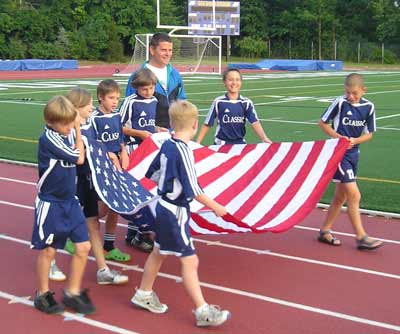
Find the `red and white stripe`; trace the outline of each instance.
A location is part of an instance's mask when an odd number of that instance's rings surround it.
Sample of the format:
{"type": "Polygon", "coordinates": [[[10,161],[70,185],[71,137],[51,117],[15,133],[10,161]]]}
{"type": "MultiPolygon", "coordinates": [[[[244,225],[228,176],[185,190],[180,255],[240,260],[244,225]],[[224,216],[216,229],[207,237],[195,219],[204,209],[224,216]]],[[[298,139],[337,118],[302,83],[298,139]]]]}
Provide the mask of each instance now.
{"type": "MultiPolygon", "coordinates": [[[[226,207],[229,214],[221,218],[217,217],[200,203],[196,201],[191,202],[191,220],[190,224],[193,234],[206,234],[244,232],[283,232],[303,220],[317,204],[333,175],[347,148],[348,144],[345,139],[330,139],[323,141],[284,143],[210,146],[204,147],[190,142],[194,153],[198,180],[207,195],[226,207]]],[[[136,178],[151,192],[156,193],[156,184],[143,177],[162,144],[170,135],[164,134],[157,134],[145,140],[131,156],[128,170],[136,178]]]]}

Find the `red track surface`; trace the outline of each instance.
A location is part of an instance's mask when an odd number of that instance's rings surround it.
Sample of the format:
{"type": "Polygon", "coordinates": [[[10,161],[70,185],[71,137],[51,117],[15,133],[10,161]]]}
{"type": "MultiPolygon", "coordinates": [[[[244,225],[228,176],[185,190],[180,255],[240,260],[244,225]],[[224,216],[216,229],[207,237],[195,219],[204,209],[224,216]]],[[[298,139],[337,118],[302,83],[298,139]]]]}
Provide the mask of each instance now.
{"type": "Polygon", "coordinates": [[[0,80],[19,80],[42,79],[47,79],[70,78],[90,78],[94,77],[98,78],[105,77],[110,77],[114,74],[116,69],[120,70],[126,67],[126,64],[106,64],[104,65],[90,65],[82,66],[77,69],[73,70],[48,70],[26,71],[0,71],[0,80]]]}
{"type": "MultiPolygon", "coordinates": [[[[138,265],[138,268],[124,271],[130,278],[129,284],[120,287],[98,286],[95,281],[96,266],[94,261],[89,261],[84,280],[84,286],[90,288],[90,293],[98,311],[95,315],[73,319],[42,314],[29,305],[22,304],[17,301],[9,303],[9,295],[22,297],[33,296],[35,289],[35,275],[34,268],[37,252],[29,249],[33,218],[32,208],[36,192],[33,184],[16,183],[16,180],[36,183],[36,169],[0,163],[0,250],[3,260],[0,278],[0,321],[3,333],[78,333],[138,333],[142,334],[159,333],[163,334],[230,333],[246,334],[263,333],[281,334],[322,333],[363,334],[395,333],[400,331],[399,303],[400,273],[398,259],[400,232],[398,221],[364,216],[365,227],[372,236],[393,240],[374,253],[356,251],[354,238],[350,236],[340,236],[343,242],[342,247],[332,247],[316,242],[316,231],[297,227],[287,232],[279,234],[243,234],[212,236],[204,236],[197,241],[196,247],[200,260],[200,278],[204,285],[203,292],[210,303],[219,304],[229,309],[233,315],[231,320],[219,328],[207,329],[196,328],[191,310],[192,306],[181,284],[175,280],[180,273],[177,258],[168,258],[161,270],[165,275],[158,278],[155,287],[162,301],[169,305],[169,313],[158,315],[131,307],[130,300],[135,288],[139,283],[146,254],[127,248],[123,242],[125,227],[118,228],[117,246],[133,255],[130,265],[138,265]],[[355,271],[354,267],[372,271],[368,272],[355,271]],[[205,241],[220,241],[208,245],[205,241]],[[106,325],[115,327],[106,330],[106,325]],[[339,268],[338,264],[349,268],[339,268]]],[[[316,209],[301,225],[306,227],[317,228],[325,213],[316,209]]],[[[337,231],[352,233],[348,220],[343,214],[335,227],[337,231]]],[[[70,256],[61,253],[57,255],[58,264],[68,273],[70,256]]],[[[63,283],[51,283],[59,299],[63,283]]]]}

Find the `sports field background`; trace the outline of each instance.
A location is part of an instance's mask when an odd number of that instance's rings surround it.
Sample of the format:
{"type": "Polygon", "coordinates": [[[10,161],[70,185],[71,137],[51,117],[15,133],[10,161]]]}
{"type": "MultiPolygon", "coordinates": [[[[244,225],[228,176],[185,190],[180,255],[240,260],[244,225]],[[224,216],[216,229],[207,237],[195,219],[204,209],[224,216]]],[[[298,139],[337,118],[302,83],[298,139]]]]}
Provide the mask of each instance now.
{"type": "MultiPolygon", "coordinates": [[[[274,141],[307,141],[327,138],[316,124],[321,114],[333,98],[343,93],[343,81],[347,72],[317,73],[293,73],[245,74],[241,94],[252,99],[256,107],[258,115],[268,136],[274,141]]],[[[377,122],[378,130],[372,141],[362,145],[358,176],[359,184],[362,194],[361,208],[400,213],[400,167],[400,112],[399,108],[400,72],[364,72],[367,89],[366,98],[375,103],[377,114],[377,122]]],[[[47,100],[53,95],[66,93],[73,87],[78,85],[91,91],[95,97],[96,86],[99,79],[65,79],[0,81],[0,158],[36,163],[37,140],[43,128],[42,111],[47,100]]],[[[216,76],[192,76],[183,78],[188,99],[197,105],[203,119],[214,98],[224,93],[224,87],[221,78],[216,76]]],[[[321,201],[328,203],[332,197],[332,184],[328,189],[321,201]]],[[[248,142],[258,142],[252,131],[248,129],[247,138],[248,142]]],[[[121,85],[122,92],[124,92],[127,78],[115,78],[121,85]]],[[[212,144],[213,128],[203,144],[212,144]]]]}

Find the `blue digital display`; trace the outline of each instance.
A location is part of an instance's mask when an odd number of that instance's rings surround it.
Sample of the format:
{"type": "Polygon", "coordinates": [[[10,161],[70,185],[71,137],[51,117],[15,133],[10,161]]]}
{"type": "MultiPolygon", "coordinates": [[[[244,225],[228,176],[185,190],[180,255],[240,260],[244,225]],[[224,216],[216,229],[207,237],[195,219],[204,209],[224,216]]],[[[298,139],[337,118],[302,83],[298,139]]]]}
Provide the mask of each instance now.
{"type": "Polygon", "coordinates": [[[188,1],[188,26],[197,29],[193,30],[189,30],[189,34],[214,35],[240,35],[240,1],[215,1],[215,16],[216,30],[211,31],[209,30],[202,30],[201,28],[213,28],[213,1],[188,1]]]}

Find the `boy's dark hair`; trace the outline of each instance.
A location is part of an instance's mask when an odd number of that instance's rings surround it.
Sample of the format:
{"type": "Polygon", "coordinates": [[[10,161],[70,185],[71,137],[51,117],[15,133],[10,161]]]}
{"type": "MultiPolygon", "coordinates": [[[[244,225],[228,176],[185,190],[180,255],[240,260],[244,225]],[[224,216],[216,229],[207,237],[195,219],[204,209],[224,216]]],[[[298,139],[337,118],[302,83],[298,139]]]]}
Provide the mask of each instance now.
{"type": "Polygon", "coordinates": [[[167,42],[172,43],[172,39],[171,38],[168,34],[161,32],[157,33],[155,33],[152,37],[149,44],[150,47],[156,47],[162,42],[167,42]]]}
{"type": "Polygon", "coordinates": [[[121,91],[119,86],[117,82],[111,79],[107,79],[100,82],[97,87],[97,98],[101,97],[99,96],[103,97],[108,94],[113,92],[117,92],[120,93],[121,91]]]}
{"type": "Polygon", "coordinates": [[[132,87],[136,89],[140,87],[145,86],[156,85],[157,81],[157,79],[155,75],[152,71],[147,68],[140,68],[134,75],[133,79],[131,83],[132,87]]]}
{"type": "Polygon", "coordinates": [[[227,76],[230,72],[235,72],[239,73],[241,79],[242,79],[242,75],[239,69],[234,67],[229,67],[225,69],[222,75],[223,79],[223,81],[225,81],[227,76]]]}

